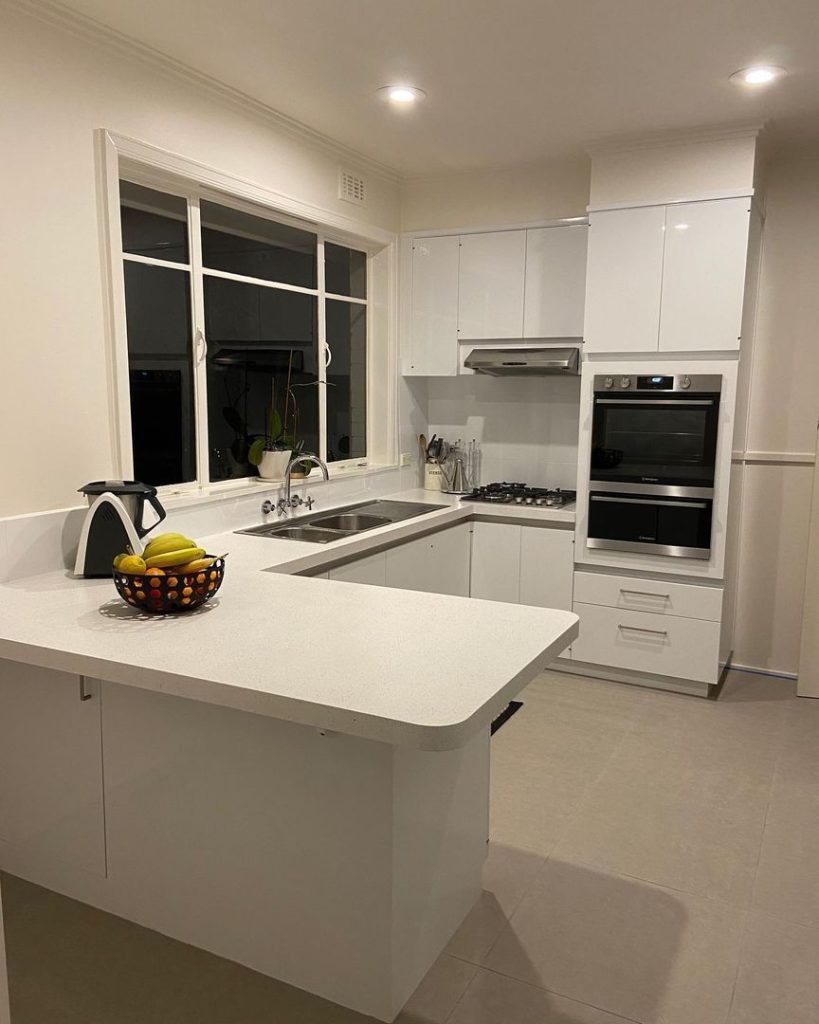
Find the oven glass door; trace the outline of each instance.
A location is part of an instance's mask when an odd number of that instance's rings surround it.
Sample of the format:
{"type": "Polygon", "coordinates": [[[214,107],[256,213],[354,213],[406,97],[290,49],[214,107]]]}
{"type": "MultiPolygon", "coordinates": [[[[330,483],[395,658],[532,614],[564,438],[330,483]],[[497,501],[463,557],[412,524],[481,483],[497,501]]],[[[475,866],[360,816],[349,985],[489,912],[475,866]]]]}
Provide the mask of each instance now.
{"type": "Polygon", "coordinates": [[[592,491],[589,498],[588,547],[630,551],[694,558],[709,558],[710,546],[713,502],[709,499],[671,498],[634,494],[609,493],[592,491]]]}
{"type": "Polygon", "coordinates": [[[594,482],[615,481],[627,483],[660,484],[705,488],[713,488],[716,453],[719,394],[660,396],[653,394],[620,397],[595,392],[592,437],[591,478],[594,482]]]}

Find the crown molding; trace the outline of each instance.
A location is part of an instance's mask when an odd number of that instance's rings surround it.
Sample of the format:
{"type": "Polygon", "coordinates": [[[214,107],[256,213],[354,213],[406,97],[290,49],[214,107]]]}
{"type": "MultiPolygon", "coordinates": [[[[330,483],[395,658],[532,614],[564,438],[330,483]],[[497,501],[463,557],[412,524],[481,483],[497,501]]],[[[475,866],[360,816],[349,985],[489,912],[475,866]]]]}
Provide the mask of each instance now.
{"type": "Polygon", "coordinates": [[[251,114],[289,136],[309,145],[354,168],[365,170],[392,184],[398,184],[401,180],[400,171],[347,146],[229,85],[95,20],[79,13],[54,0],[0,0],[3,6],[16,10],[63,29],[94,44],[104,44],[107,50],[117,52],[178,80],[194,85],[247,114],[251,114]]]}
{"type": "Polygon", "coordinates": [[[720,125],[682,130],[678,131],[666,130],[607,139],[589,143],[586,147],[586,151],[591,157],[651,149],[720,141],[741,138],[756,138],[765,127],[765,121],[730,125],[720,125]]]}

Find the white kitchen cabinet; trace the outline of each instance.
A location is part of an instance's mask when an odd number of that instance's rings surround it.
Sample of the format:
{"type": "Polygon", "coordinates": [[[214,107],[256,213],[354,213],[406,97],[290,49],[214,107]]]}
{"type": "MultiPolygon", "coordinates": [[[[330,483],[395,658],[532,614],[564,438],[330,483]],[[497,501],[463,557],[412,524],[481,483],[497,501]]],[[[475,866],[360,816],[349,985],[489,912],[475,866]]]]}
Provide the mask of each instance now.
{"type": "Polygon", "coordinates": [[[411,263],[409,333],[409,349],[404,371],[410,375],[439,376],[455,376],[457,372],[458,288],[459,266],[459,238],[454,236],[415,238],[412,244],[411,263]]]}
{"type": "Polygon", "coordinates": [[[70,674],[0,659],[0,821],[0,839],[31,854],[99,874],[105,875],[105,851],[99,683],[70,674]]]}
{"type": "Polygon", "coordinates": [[[330,570],[327,577],[332,580],[382,586],[386,586],[386,552],[382,551],[372,555],[360,558],[330,570]]]}
{"type": "Polygon", "coordinates": [[[477,521],[473,524],[471,581],[470,596],[474,598],[507,602],[517,604],[520,598],[520,571],[521,527],[514,524],[477,521]]]}
{"type": "Polygon", "coordinates": [[[667,207],[660,317],[659,349],[669,351],[700,351],[737,349],[740,339],[750,219],[750,200],[745,197],[725,200],[681,204],[667,207]]]}
{"type": "Polygon", "coordinates": [[[458,287],[458,339],[484,339],[521,338],[523,333],[524,288],[526,255],[526,231],[518,230],[470,234],[461,236],[458,287]]]}
{"type": "Polygon", "coordinates": [[[590,217],[584,328],[584,347],[587,352],[633,352],[656,351],[658,347],[663,260],[665,207],[658,206],[593,213],[590,217]]]}
{"type": "Polygon", "coordinates": [[[520,553],[520,575],[519,600],[521,604],[572,611],[573,596],[574,535],[572,530],[524,526],[521,530],[520,553]]]}
{"type": "Polygon", "coordinates": [[[530,229],[526,233],[526,255],[523,338],[566,338],[583,336],[588,230],[587,224],[530,229]]]}
{"type": "Polygon", "coordinates": [[[386,585],[394,588],[469,597],[470,568],[470,525],[465,523],[439,531],[388,549],[386,553],[386,585]]]}

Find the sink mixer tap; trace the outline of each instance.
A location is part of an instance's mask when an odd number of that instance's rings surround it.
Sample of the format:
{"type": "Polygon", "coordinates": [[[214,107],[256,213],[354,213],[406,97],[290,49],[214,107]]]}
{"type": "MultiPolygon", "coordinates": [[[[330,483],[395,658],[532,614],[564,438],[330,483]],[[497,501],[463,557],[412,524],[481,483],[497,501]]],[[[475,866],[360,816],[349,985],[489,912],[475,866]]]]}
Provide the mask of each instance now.
{"type": "Polygon", "coordinates": [[[284,495],[274,506],[272,502],[264,502],[262,508],[263,513],[267,514],[275,507],[279,516],[286,514],[287,510],[306,505],[308,510],[312,509],[314,499],[310,496],[303,498],[299,495],[291,496],[291,476],[293,468],[297,465],[303,463],[310,463],[319,467],[326,482],[329,478],[329,473],[326,463],[317,456],[310,454],[301,454],[293,457],[290,461],[285,472],[284,481],[285,491],[284,495]]]}

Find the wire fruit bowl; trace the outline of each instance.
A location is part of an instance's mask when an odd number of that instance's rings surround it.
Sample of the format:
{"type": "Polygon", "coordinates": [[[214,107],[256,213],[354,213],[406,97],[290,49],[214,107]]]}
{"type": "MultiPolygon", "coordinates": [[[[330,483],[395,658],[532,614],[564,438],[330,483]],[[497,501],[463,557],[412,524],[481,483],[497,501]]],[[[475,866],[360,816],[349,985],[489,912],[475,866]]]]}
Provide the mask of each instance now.
{"type": "Polygon", "coordinates": [[[224,577],[225,563],[224,556],[214,557],[210,566],[185,574],[168,569],[165,575],[129,574],[117,571],[113,571],[113,580],[118,593],[127,604],[143,611],[154,614],[166,614],[192,610],[203,605],[218,592],[224,577]]]}

